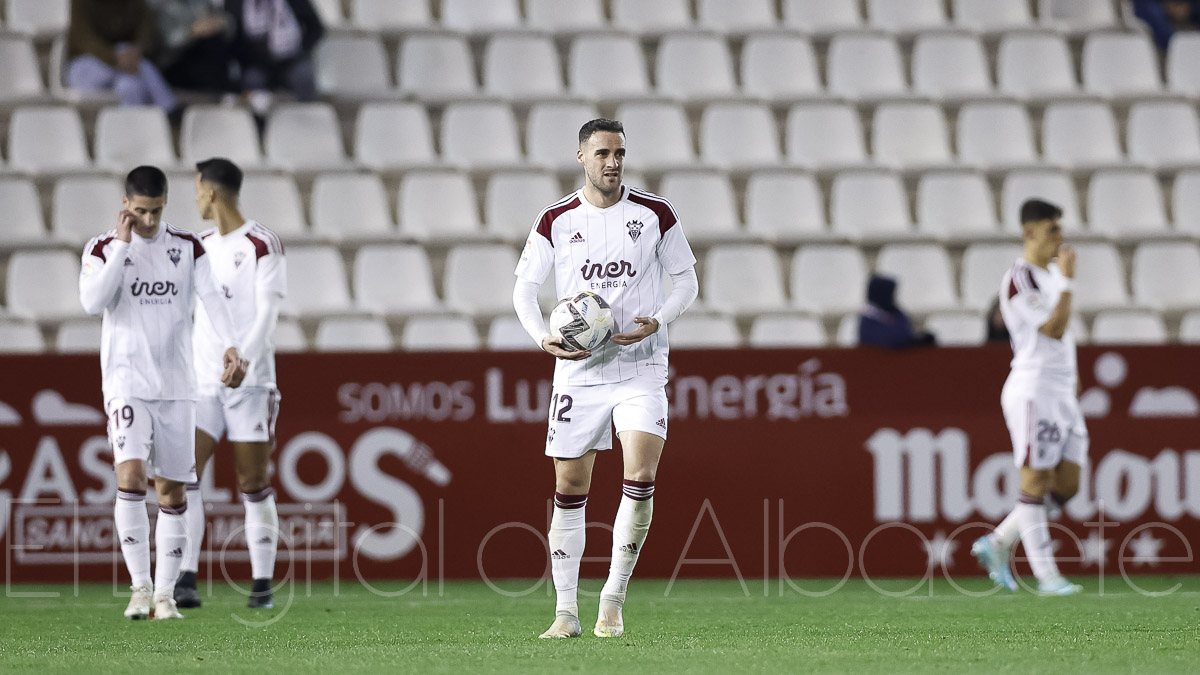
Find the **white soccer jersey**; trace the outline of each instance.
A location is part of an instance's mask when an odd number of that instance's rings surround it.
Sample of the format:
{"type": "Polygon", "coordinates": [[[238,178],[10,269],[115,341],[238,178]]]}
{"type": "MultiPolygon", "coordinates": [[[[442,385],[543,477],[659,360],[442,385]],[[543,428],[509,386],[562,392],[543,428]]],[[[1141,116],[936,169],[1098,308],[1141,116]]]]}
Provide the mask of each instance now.
{"type": "Polygon", "coordinates": [[[1069,326],[1060,339],[1054,339],[1040,332],[1039,328],[1049,320],[1067,283],[1056,263],[1051,262],[1045,270],[1023,259],[1018,259],[1016,263],[1003,277],[1000,295],[1000,309],[1009,333],[1014,355],[1011,365],[1013,375],[1030,377],[1035,387],[1067,388],[1073,395],[1076,378],[1076,348],[1074,336],[1069,326]]]}
{"type": "MultiPolygon", "coordinates": [[[[668,200],[640,189],[622,186],[622,198],[610,208],[598,208],[586,200],[581,189],[545,209],[537,218],[515,272],[519,278],[541,285],[553,269],[559,298],[588,290],[601,296],[611,306],[618,333],[635,331],[634,317],[653,317],[665,301],[664,274],[678,274],[690,269],[696,261],[675,212],[668,200]]],[[[611,384],[642,375],[667,381],[668,334],[666,325],[661,325],[656,333],[636,344],[623,346],[610,342],[581,361],[557,359],[554,383],[576,385],[611,384]]]]}
{"type": "Polygon", "coordinates": [[[103,313],[101,357],[104,400],[118,397],[151,400],[195,400],[197,389],[193,365],[192,336],[194,298],[199,295],[208,313],[217,315],[215,323],[227,346],[237,346],[231,318],[209,264],[205,249],[197,234],[163,223],[153,238],[147,240],[134,232],[129,243],[119,241],[114,229],[89,241],[83,252],[79,291],[84,308],[91,314],[103,313]]]}
{"type": "MultiPolygon", "coordinates": [[[[242,356],[250,361],[243,387],[276,387],[275,357],[270,317],[258,315],[259,308],[269,302],[272,295],[278,301],[286,295],[286,266],[283,247],[278,237],[270,230],[253,220],[249,220],[240,227],[223,236],[215,227],[200,234],[210,258],[213,273],[222,289],[224,298],[231,311],[237,336],[244,350],[242,356]]],[[[226,348],[205,312],[197,314],[194,340],[197,380],[202,387],[220,385],[222,355],[226,348]]]]}

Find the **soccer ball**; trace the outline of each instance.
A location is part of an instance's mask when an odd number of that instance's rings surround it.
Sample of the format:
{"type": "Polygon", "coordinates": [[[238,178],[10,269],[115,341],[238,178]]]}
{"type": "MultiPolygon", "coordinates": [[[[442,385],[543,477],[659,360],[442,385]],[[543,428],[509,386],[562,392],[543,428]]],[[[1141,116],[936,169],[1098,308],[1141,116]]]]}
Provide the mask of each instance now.
{"type": "Polygon", "coordinates": [[[614,331],[615,324],[611,309],[607,302],[597,294],[585,291],[560,300],[550,313],[549,322],[552,335],[563,339],[563,348],[568,351],[587,350],[595,350],[607,343],[614,331]]]}

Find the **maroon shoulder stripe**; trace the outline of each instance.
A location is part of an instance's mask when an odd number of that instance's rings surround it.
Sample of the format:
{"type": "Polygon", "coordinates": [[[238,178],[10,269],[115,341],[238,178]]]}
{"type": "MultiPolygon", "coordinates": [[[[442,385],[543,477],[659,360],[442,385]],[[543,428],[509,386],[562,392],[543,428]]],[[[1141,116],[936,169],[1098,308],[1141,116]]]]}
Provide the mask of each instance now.
{"type": "Polygon", "coordinates": [[[1024,271],[1027,277],[1027,281],[1031,288],[1035,290],[1039,290],[1039,287],[1034,277],[1032,270],[1026,268],[1024,271]]]}
{"type": "Polygon", "coordinates": [[[1019,291],[1016,284],[1015,280],[1010,278],[1008,290],[1007,294],[1007,298],[1011,300],[1019,291]]]}
{"type": "Polygon", "coordinates": [[[257,235],[266,241],[271,253],[284,254],[284,247],[281,240],[275,232],[256,222],[256,226],[251,230],[257,235]]]}
{"type": "Polygon", "coordinates": [[[256,259],[261,259],[270,253],[269,246],[265,240],[249,233],[246,233],[246,238],[255,245],[256,259]]]}
{"type": "Polygon", "coordinates": [[[96,240],[96,242],[91,251],[91,255],[100,259],[103,261],[107,262],[106,256],[104,250],[108,243],[114,240],[115,236],[107,236],[96,240]]]}
{"type": "Polygon", "coordinates": [[[580,198],[576,195],[564,204],[557,206],[552,206],[544,211],[539,219],[537,227],[537,232],[543,236],[553,247],[553,242],[551,236],[551,229],[554,221],[563,214],[581,205],[580,198]]]}
{"type": "Polygon", "coordinates": [[[195,233],[172,226],[168,225],[167,230],[173,235],[183,239],[189,240],[193,246],[193,259],[198,259],[204,255],[205,250],[201,240],[195,233]]]}
{"type": "Polygon", "coordinates": [[[631,189],[628,196],[630,201],[645,207],[654,212],[659,221],[660,236],[676,225],[678,220],[672,207],[666,200],[639,190],[631,189]]]}

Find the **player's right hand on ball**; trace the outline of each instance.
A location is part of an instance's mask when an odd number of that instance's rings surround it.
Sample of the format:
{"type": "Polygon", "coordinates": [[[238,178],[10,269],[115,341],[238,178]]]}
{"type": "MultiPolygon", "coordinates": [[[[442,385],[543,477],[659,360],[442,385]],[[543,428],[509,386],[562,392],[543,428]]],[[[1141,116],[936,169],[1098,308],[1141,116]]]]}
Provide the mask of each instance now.
{"type": "Polygon", "coordinates": [[[128,243],[131,241],[132,228],[137,221],[137,217],[131,211],[123,210],[118,214],[118,223],[116,229],[118,240],[128,243]]]}
{"type": "Polygon", "coordinates": [[[551,336],[546,336],[542,341],[541,346],[543,350],[558,358],[569,360],[580,360],[591,356],[591,351],[587,350],[579,351],[569,351],[564,348],[562,338],[551,336]]]}
{"type": "Polygon", "coordinates": [[[1070,278],[1074,278],[1075,274],[1076,254],[1073,248],[1069,246],[1062,246],[1058,252],[1057,263],[1060,270],[1065,277],[1070,278]]]}

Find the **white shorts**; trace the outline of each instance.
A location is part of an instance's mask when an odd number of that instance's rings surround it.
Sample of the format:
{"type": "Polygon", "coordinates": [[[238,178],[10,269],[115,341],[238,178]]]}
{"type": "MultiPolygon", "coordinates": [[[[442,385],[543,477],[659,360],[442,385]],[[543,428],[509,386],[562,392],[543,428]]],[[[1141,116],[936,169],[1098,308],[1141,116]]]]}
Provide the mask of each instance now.
{"type": "Polygon", "coordinates": [[[1083,467],[1087,461],[1089,438],[1083,415],[1076,397],[1070,392],[1039,389],[1020,382],[1005,383],[1001,399],[1003,412],[1013,445],[1014,459],[1017,466],[1028,466],[1034,469],[1051,469],[1065,460],[1083,467]]]}
{"type": "Polygon", "coordinates": [[[665,439],[667,435],[667,419],[668,407],[664,384],[658,379],[634,378],[616,384],[564,386],[555,386],[552,392],[545,454],[552,457],[568,459],[581,457],[591,450],[612,449],[612,429],[615,424],[617,434],[628,430],[648,432],[665,439]]]}
{"type": "Polygon", "coordinates": [[[274,442],[274,431],[281,397],[276,389],[266,388],[230,389],[224,386],[217,388],[202,388],[197,407],[196,415],[197,429],[219,442],[227,432],[230,442],[274,442]]]}
{"type": "Polygon", "coordinates": [[[197,480],[195,462],[195,402],[188,400],[152,400],[113,398],[106,403],[108,435],[113,452],[115,466],[132,459],[149,463],[153,469],[153,475],[179,482],[193,482],[197,480]]]}

